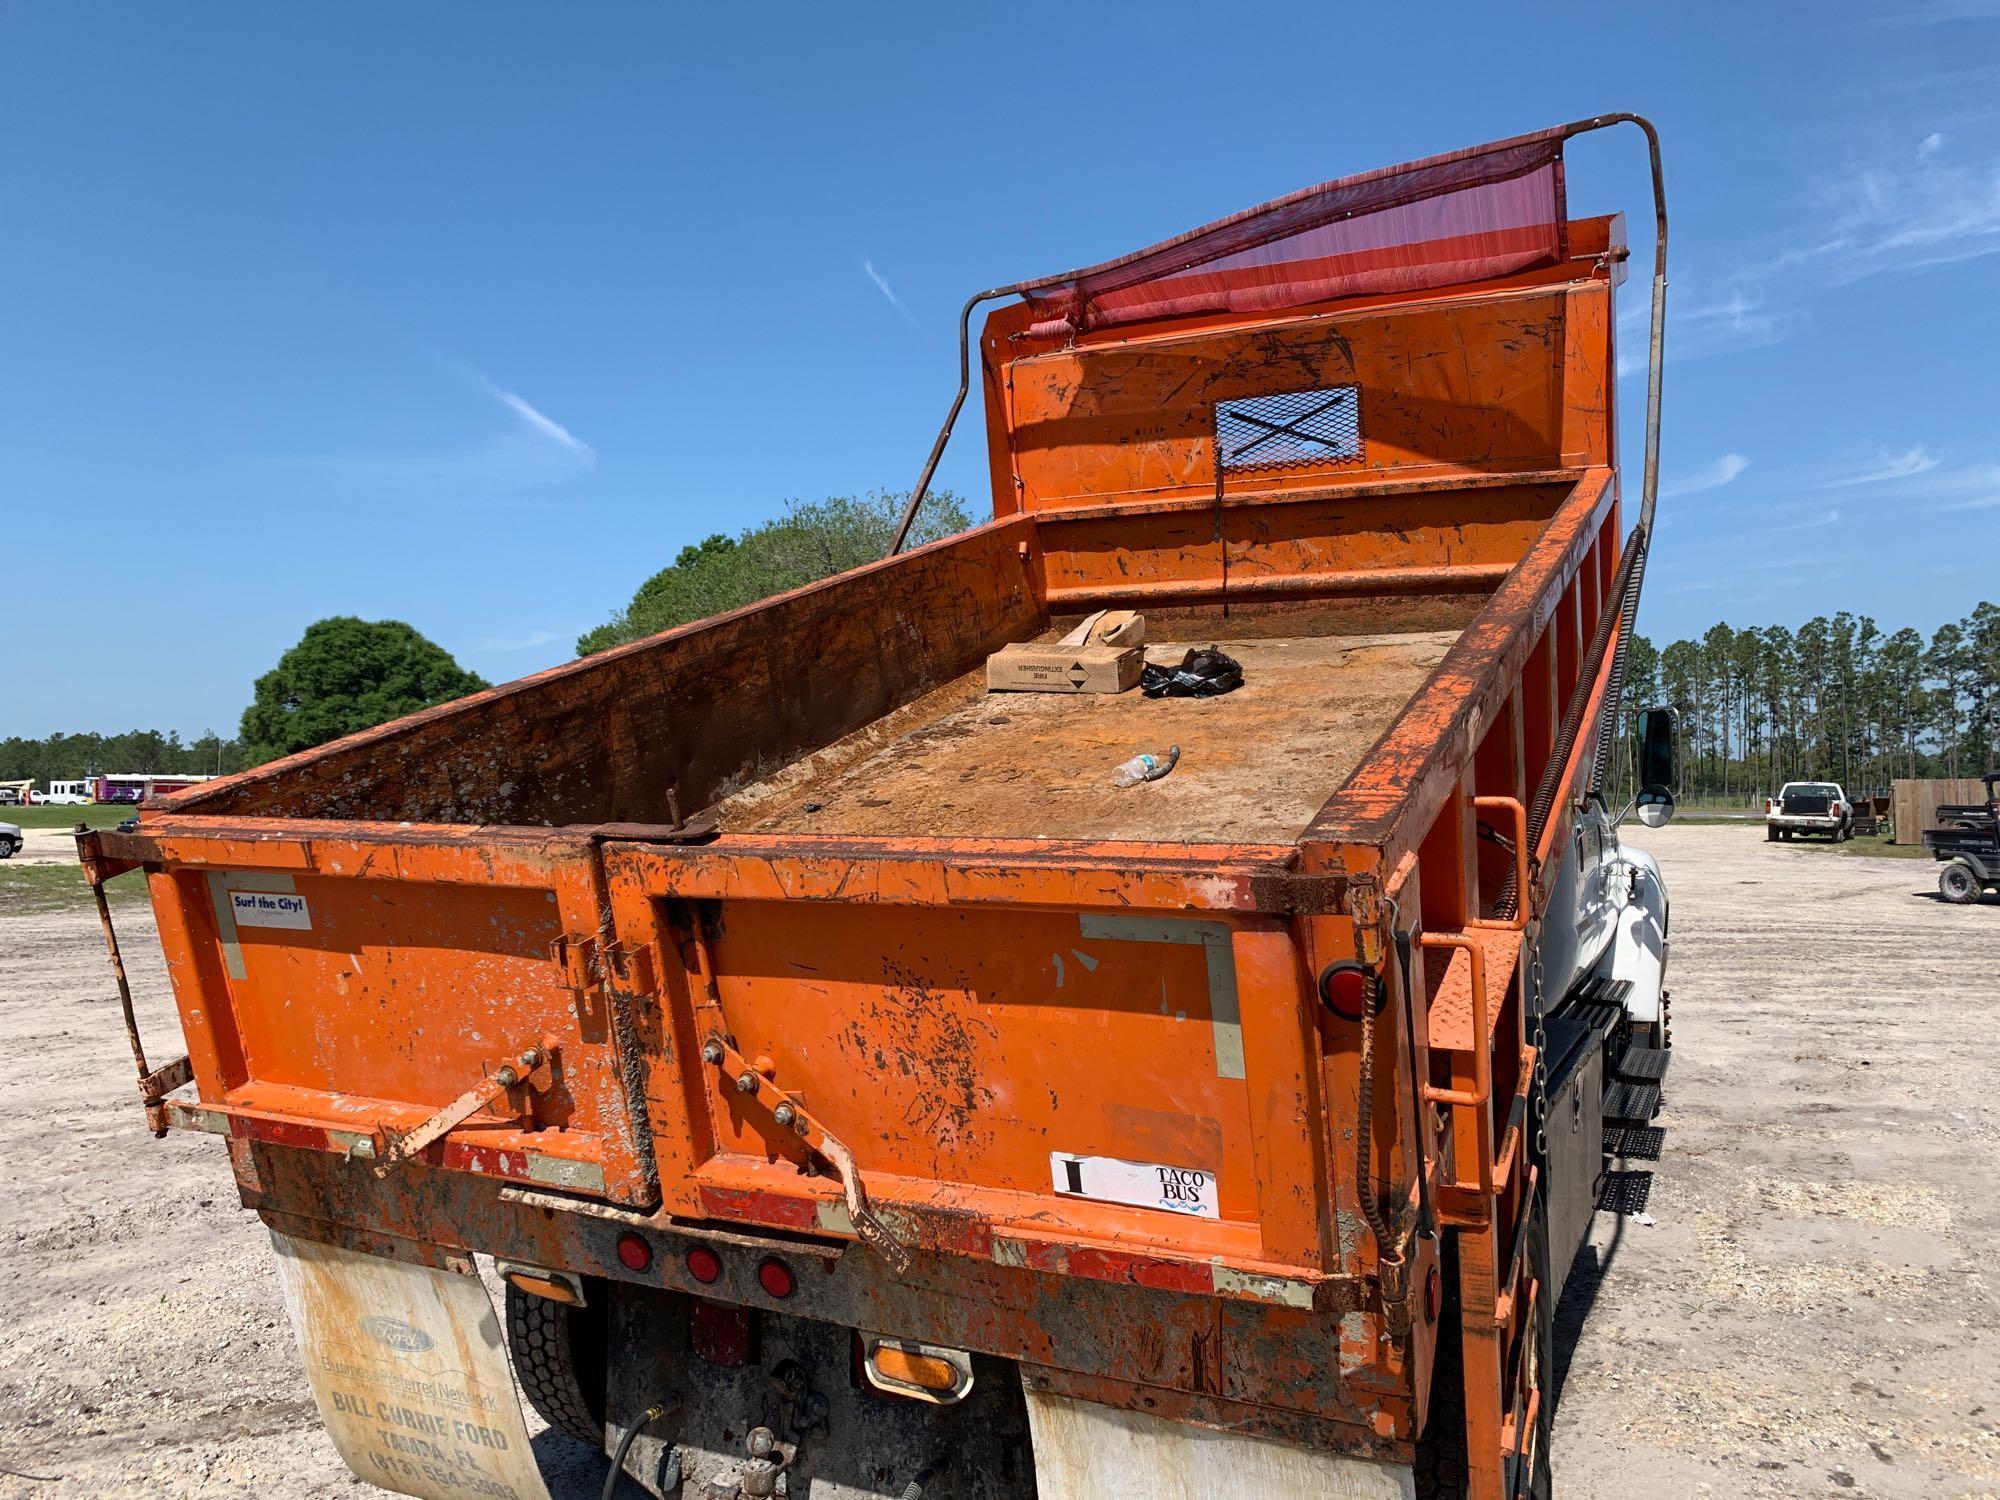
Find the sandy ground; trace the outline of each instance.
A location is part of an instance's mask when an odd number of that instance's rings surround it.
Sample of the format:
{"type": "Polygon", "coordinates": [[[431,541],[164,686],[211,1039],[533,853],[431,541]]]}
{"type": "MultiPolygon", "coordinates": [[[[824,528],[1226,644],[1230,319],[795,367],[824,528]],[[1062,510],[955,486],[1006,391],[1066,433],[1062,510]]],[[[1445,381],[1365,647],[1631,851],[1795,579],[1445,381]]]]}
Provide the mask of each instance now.
{"type": "MultiPolygon", "coordinates": [[[[2000,1046],[1983,1027],[2000,1007],[2000,906],[1955,909],[1934,901],[1928,863],[1846,859],[1764,843],[1756,828],[1690,827],[1647,833],[1674,890],[1675,1047],[1662,1160],[1626,1164],[1653,1173],[1646,1225],[1602,1214],[1559,1316],[1558,1484],[1564,1497],[2000,1495],[2000,1305],[1984,1265],[2000,1216],[1981,1170],[2000,1130],[2000,1046]]],[[[219,1145],[183,1134],[156,1143],[143,1129],[94,916],[82,911],[0,918],[0,1232],[8,1295],[0,1357],[0,1497],[366,1496],[322,1435],[286,1326],[263,1228],[237,1202],[219,1145]]],[[[120,914],[147,1033],[165,1057],[174,1031],[163,968],[143,907],[120,914]]],[[[545,1435],[556,1500],[596,1495],[603,1462],[545,1435]]]]}
{"type": "Polygon", "coordinates": [[[1557,1407],[1555,1458],[1559,1494],[1641,1500],[1696,1495],[1929,1497],[2000,1496],[2000,1297],[1991,1271],[2000,1207],[1984,1170],[2000,1137],[2000,1043],[1987,1028],[2000,1018],[2000,906],[1951,907],[1936,899],[1931,862],[1844,858],[1765,842],[1758,828],[1671,827],[1638,838],[1660,858],[1672,895],[1674,1065],[1667,1083],[1662,1159],[1623,1164],[1652,1175],[1647,1225],[1601,1213],[1558,1314],[1558,1366],[1574,1340],[1557,1407]]]}

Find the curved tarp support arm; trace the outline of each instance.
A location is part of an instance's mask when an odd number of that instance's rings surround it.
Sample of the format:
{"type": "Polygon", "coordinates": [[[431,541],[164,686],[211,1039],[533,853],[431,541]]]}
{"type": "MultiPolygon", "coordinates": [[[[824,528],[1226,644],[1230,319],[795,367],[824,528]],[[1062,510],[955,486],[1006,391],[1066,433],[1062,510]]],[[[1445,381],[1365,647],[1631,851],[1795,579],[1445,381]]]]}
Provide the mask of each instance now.
{"type": "Polygon", "coordinates": [[[973,310],[983,302],[1017,294],[1027,283],[979,292],[969,298],[962,308],[959,323],[959,365],[960,379],[956,394],[917,482],[913,488],[886,556],[894,556],[902,550],[951,436],[954,426],[969,392],[970,375],[969,326],[973,310]]]}
{"type": "Polygon", "coordinates": [[[1589,791],[1600,794],[1609,780],[1621,711],[1629,645],[1636,623],[1657,503],[1667,277],[1668,223],[1659,137],[1655,126],[1645,117],[1629,113],[1615,113],[1573,123],[1564,130],[1569,137],[1627,122],[1641,128],[1647,139],[1656,218],[1656,256],[1652,288],[1645,446],[1640,515],[1626,548],[1633,556],[1621,598],[1617,640],[1599,721],[1598,738],[1589,791]]]}

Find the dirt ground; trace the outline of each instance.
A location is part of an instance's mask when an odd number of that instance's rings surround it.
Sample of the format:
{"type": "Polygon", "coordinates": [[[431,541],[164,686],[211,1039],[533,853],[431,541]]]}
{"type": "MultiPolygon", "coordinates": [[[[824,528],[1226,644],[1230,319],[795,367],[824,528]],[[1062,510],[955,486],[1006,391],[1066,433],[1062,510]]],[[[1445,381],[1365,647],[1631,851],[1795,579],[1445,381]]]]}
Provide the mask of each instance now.
{"type": "MultiPolygon", "coordinates": [[[[27,865],[76,864],[77,847],[74,835],[67,829],[51,829],[27,827],[23,829],[23,844],[21,850],[10,858],[8,864],[16,866],[27,865]]],[[[0,822],[7,822],[6,809],[0,807],[0,822]]]]}
{"type": "Polygon", "coordinates": [[[2000,1143],[2000,1044],[1987,1028],[2000,1017],[2000,904],[1955,908],[1935,899],[1935,865],[1917,861],[1830,858],[1825,850],[1764,843],[1762,829],[1706,826],[1642,832],[1672,891],[1670,987],[1675,1057],[1667,1083],[1660,1160],[1624,1162],[1624,1171],[1649,1174],[1648,1224],[1601,1213],[1558,1313],[1557,1493],[1632,1500],[1692,1496],[2000,1496],[2000,1294],[1986,1261],[2000,1233],[2000,1201],[1984,1178],[1988,1152],[2000,1143]]]}
{"type": "MultiPolygon", "coordinates": [[[[1557,1492],[1567,1497],[2000,1495],[2000,1301],[1985,1264],[2000,1218],[1982,1169],[2000,1131],[2000,1046],[1984,1028],[2000,1009],[2000,905],[1953,909],[1933,900],[1931,866],[1764,844],[1759,829],[1709,826],[1646,832],[1673,889],[1674,1069],[1668,1081],[1661,1160],[1626,1162],[1654,1223],[1602,1214],[1558,1316],[1557,1492]]],[[[286,1326],[264,1231],[237,1203],[221,1148],[205,1136],[152,1140],[142,1126],[94,915],[83,909],[0,919],[0,1238],[8,1299],[0,1356],[0,1497],[361,1496],[378,1493],[349,1477],[320,1428],[286,1326]]],[[[164,1057],[174,1031],[164,972],[143,906],[120,915],[146,1030],[164,1057]]],[[[557,1500],[596,1495],[603,1462],[549,1435],[540,1438],[557,1500]]]]}

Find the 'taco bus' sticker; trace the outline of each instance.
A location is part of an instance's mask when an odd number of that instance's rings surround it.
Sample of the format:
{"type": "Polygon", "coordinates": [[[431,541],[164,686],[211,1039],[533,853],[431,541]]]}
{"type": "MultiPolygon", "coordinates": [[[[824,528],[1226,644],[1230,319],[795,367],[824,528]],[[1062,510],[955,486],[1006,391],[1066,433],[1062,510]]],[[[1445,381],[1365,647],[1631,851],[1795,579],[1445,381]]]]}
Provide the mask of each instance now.
{"type": "Polygon", "coordinates": [[[1214,1174],[1200,1169],[1126,1161],[1114,1158],[1051,1153],[1053,1189],[1060,1194],[1214,1219],[1219,1218],[1218,1186],[1214,1174]]]}

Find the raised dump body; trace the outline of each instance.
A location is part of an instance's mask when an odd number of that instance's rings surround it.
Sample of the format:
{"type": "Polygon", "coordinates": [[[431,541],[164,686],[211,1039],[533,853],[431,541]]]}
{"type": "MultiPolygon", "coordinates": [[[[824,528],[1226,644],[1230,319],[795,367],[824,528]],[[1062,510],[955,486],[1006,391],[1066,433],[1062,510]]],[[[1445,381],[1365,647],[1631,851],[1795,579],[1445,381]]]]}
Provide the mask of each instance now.
{"type": "MultiPolygon", "coordinates": [[[[901,1494],[941,1444],[967,1452],[946,1494],[1114,1494],[1103,1467],[1207,1427],[1221,1475],[1405,1493],[1430,1404],[1440,1328],[1455,1341],[1444,1443],[1486,1496],[1545,1461],[1542,1358],[1551,1293],[1533,1136],[1538,1017],[1598,962],[1571,852],[1638,552],[1621,548],[1613,438],[1614,292],[1625,255],[1617,221],[1566,217],[1559,151],[1574,127],[1404,170],[1426,196],[1368,198],[1378,219],[1446,198],[1472,228],[1381,261],[1370,239],[1310,244],[1195,294],[1156,277],[1152,302],[1091,272],[1036,285],[988,318],[978,347],[997,513],[976,529],[769,601],[546,672],[149,805],[137,833],[83,839],[92,880],[147,871],[190,1053],[145,1085],[154,1121],[224,1135],[243,1191],[299,1265],[331,1246],[448,1275],[478,1251],[515,1267],[516,1329],[561,1329],[561,1366],[522,1364],[530,1395],[568,1431],[615,1442],[663,1384],[683,1401],[626,1459],[660,1494],[732,1473],[782,1463],[795,1495],[901,1494]],[[1244,686],[1215,700],[984,693],[985,657],[1108,606],[1143,610],[1158,659],[1217,643],[1243,663],[1244,686]],[[854,1369],[938,1403],[935,1429],[858,1404],[828,1330],[855,1330],[854,1369]],[[1114,790],[1117,762],[1174,743],[1182,758],[1164,781],[1114,790]],[[757,1421],[776,1429],[778,1455],[723,1451],[757,1421]],[[770,1415],[770,1380],[817,1393],[770,1415]],[[1539,991],[1522,958],[1553,924],[1539,991]],[[1457,1236],[1456,1287],[1442,1285],[1441,1233],[1457,1236]]],[[[411,1494],[462,1493],[457,1480],[356,1463],[411,1494]]]]}

